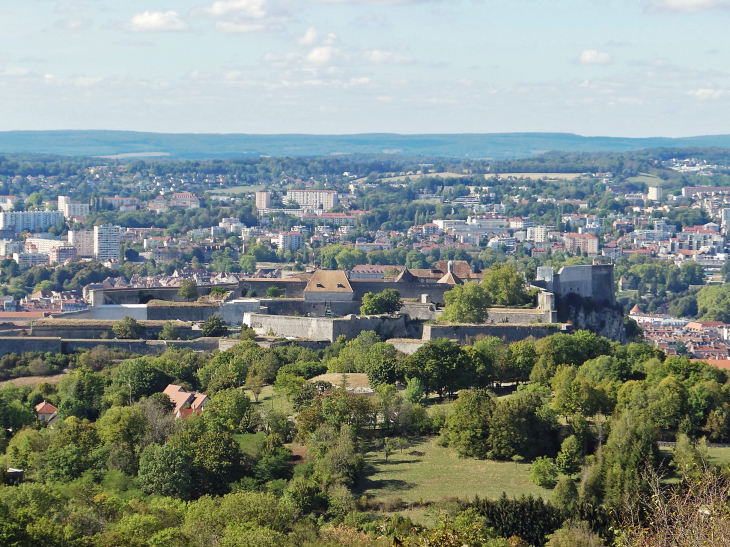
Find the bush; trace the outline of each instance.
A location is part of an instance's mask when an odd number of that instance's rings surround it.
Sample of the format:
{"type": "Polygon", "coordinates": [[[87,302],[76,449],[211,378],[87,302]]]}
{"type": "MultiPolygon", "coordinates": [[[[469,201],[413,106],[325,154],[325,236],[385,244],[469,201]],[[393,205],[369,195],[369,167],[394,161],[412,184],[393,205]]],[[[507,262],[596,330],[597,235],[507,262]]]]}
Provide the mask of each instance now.
{"type": "Polygon", "coordinates": [[[125,316],[122,320],[116,321],[113,325],[112,330],[116,337],[120,339],[139,339],[141,332],[141,326],[135,319],[128,316],[125,316]]]}
{"type": "Polygon", "coordinates": [[[228,330],[227,324],[223,320],[220,315],[216,314],[209,317],[203,324],[202,331],[203,336],[212,337],[224,336],[228,330]]]}
{"type": "Polygon", "coordinates": [[[546,488],[551,488],[555,486],[557,481],[558,473],[552,458],[544,457],[537,457],[530,466],[529,473],[530,480],[537,485],[546,488]]]}
{"type": "Polygon", "coordinates": [[[167,321],[164,326],[159,336],[161,340],[177,340],[180,336],[180,332],[174,321],[167,321]]]}

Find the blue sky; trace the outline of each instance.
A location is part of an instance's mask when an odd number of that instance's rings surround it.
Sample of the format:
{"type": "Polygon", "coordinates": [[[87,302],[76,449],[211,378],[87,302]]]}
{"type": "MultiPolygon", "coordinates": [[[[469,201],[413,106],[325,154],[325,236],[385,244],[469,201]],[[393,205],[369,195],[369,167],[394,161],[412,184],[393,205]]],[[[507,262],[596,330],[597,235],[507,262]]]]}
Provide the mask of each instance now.
{"type": "Polygon", "coordinates": [[[548,131],[617,136],[684,136],[730,132],[730,0],[199,0],[0,0],[0,129],[114,129],[168,132],[273,133],[358,133],[363,132],[440,133],[548,131]]]}

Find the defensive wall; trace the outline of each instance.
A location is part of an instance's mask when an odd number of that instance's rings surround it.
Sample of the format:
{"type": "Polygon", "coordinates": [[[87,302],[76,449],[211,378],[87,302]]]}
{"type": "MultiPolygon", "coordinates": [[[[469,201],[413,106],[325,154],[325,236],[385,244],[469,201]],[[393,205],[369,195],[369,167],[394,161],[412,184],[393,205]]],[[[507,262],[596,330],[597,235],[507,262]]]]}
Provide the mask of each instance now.
{"type": "Polygon", "coordinates": [[[100,345],[112,349],[118,349],[128,351],[132,353],[147,355],[153,355],[165,351],[168,347],[189,348],[199,351],[210,351],[218,349],[219,338],[199,338],[195,340],[162,341],[154,340],[74,339],[65,339],[58,337],[40,337],[22,336],[20,337],[0,337],[0,356],[12,353],[20,354],[28,352],[72,353],[78,350],[90,350],[100,345]]]}
{"type": "Polygon", "coordinates": [[[423,328],[422,340],[427,341],[443,338],[462,342],[469,338],[494,336],[508,343],[524,340],[531,337],[537,339],[543,338],[559,332],[564,332],[568,329],[561,325],[544,325],[528,324],[524,325],[510,324],[456,324],[434,325],[425,324],[423,328]]]}
{"type": "Polygon", "coordinates": [[[614,304],[615,300],[613,273],[614,264],[594,264],[592,265],[582,265],[564,266],[557,273],[553,273],[552,268],[538,268],[538,279],[531,282],[532,285],[543,288],[560,296],[565,296],[569,294],[576,294],[584,298],[592,298],[598,302],[608,301],[614,304]]]}
{"type": "Polygon", "coordinates": [[[349,339],[355,338],[361,331],[374,331],[384,339],[396,337],[409,337],[419,330],[416,324],[416,332],[409,328],[408,322],[405,316],[363,316],[349,315],[342,318],[281,316],[253,313],[245,313],[243,322],[259,335],[266,336],[292,337],[313,340],[327,340],[333,343],[339,336],[344,335],[349,339]]]}
{"type": "MultiPolygon", "coordinates": [[[[153,288],[124,288],[102,289],[93,289],[89,291],[88,300],[92,306],[98,306],[106,304],[145,304],[153,300],[162,300],[172,302],[186,302],[186,300],[178,295],[179,287],[173,287],[167,288],[159,287],[153,288]]],[[[215,287],[223,287],[234,293],[233,297],[240,297],[240,288],[239,284],[222,284],[215,287]]],[[[202,296],[209,294],[212,286],[198,286],[198,293],[202,296]]]]}
{"type": "MultiPolygon", "coordinates": [[[[67,339],[114,339],[115,335],[112,329],[115,321],[105,320],[47,319],[42,319],[33,323],[30,330],[31,337],[57,337],[67,339]]],[[[157,339],[167,321],[140,321],[142,339],[157,339]]],[[[202,332],[198,329],[193,329],[190,323],[177,322],[177,326],[182,339],[202,337],[202,332]]]]}

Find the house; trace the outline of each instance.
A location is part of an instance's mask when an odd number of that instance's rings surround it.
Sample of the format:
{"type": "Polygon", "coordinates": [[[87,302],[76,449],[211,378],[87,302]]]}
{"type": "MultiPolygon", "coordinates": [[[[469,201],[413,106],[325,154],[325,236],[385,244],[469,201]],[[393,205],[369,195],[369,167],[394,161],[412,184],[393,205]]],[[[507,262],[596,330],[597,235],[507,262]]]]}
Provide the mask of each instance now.
{"type": "Polygon", "coordinates": [[[38,422],[48,422],[52,420],[57,414],[57,408],[53,405],[44,400],[44,401],[35,406],[35,410],[38,422]]]}
{"type": "Polygon", "coordinates": [[[338,270],[317,270],[312,277],[304,290],[305,301],[352,301],[354,298],[354,293],[349,281],[344,271],[338,270]]]}
{"type": "Polygon", "coordinates": [[[174,406],[173,412],[177,417],[181,417],[183,413],[181,411],[188,408],[194,411],[201,411],[210,401],[207,395],[196,392],[189,392],[180,385],[169,384],[163,392],[168,396],[174,406]]]}

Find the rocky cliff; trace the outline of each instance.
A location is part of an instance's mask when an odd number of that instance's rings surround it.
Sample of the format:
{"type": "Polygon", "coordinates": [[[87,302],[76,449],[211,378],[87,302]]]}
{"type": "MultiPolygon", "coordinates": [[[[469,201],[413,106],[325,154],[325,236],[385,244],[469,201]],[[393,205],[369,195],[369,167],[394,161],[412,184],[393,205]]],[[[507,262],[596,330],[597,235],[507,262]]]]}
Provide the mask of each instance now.
{"type": "Polygon", "coordinates": [[[559,321],[572,324],[575,330],[589,330],[599,335],[618,342],[626,343],[626,334],[624,326],[624,311],[620,306],[607,300],[598,302],[591,298],[583,298],[575,294],[570,294],[562,298],[556,297],[556,305],[559,321]]]}

